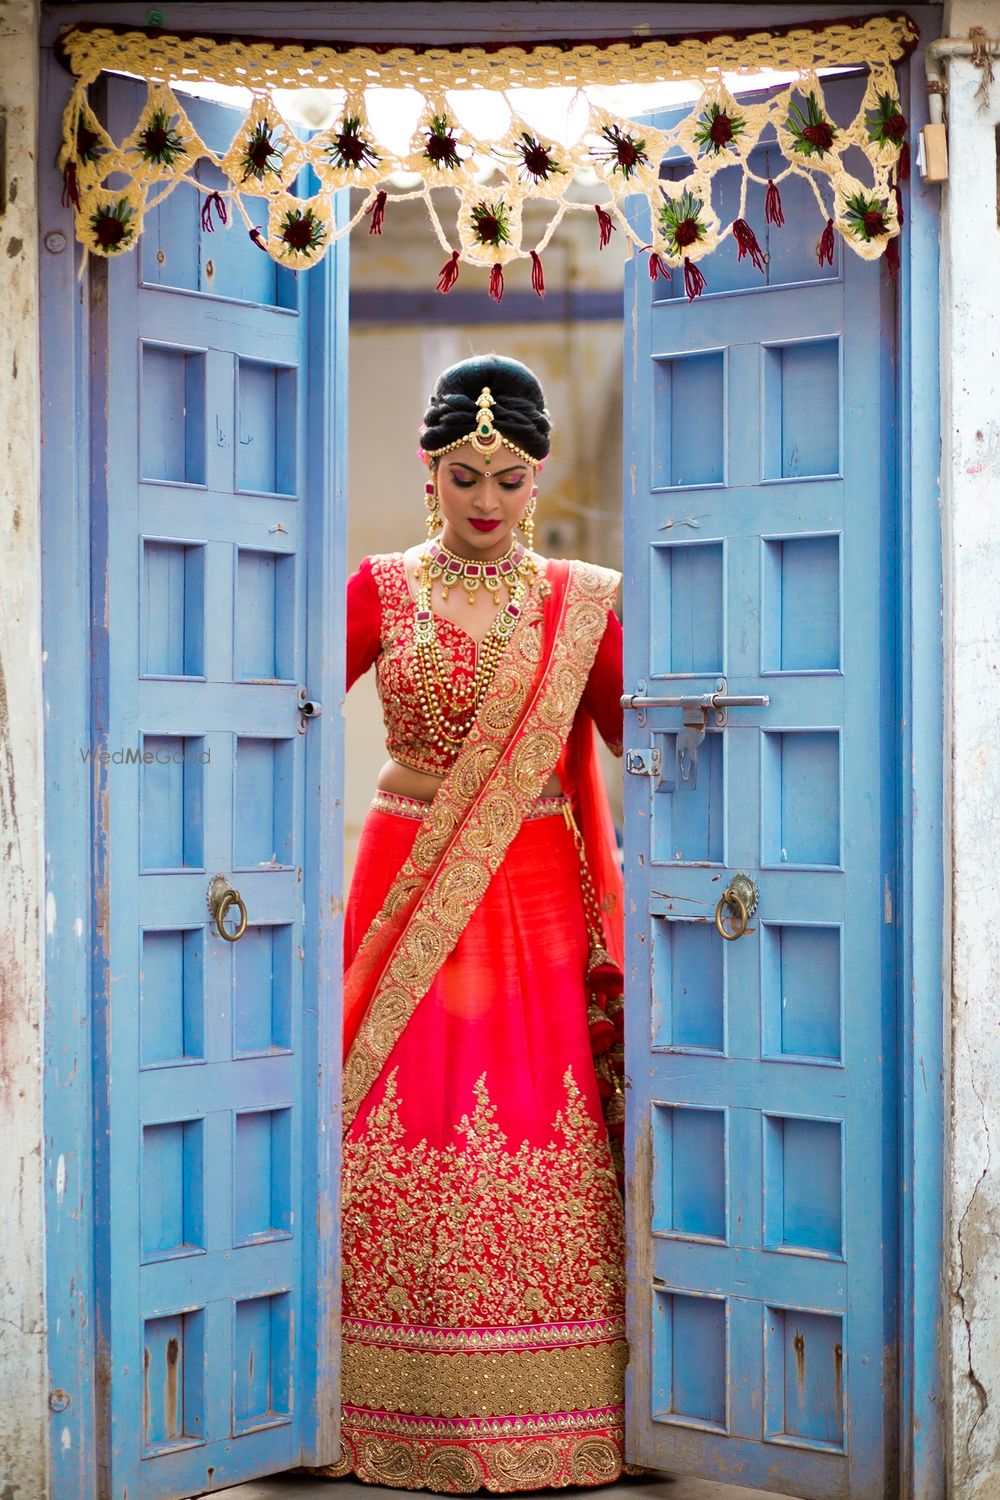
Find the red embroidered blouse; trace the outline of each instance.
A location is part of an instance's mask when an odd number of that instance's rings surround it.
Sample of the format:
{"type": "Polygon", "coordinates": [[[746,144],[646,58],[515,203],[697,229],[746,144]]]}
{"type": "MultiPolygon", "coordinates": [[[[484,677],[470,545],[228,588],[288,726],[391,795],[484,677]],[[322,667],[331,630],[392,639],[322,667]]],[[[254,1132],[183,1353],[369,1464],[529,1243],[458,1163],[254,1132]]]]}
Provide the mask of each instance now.
{"type": "MultiPolygon", "coordinates": [[[[440,775],[446,774],[457,753],[457,747],[433,745],[417,691],[417,669],[414,636],[414,599],[409,587],[401,551],[364,557],[347,584],[347,689],[375,663],[377,687],[385,721],[387,751],[394,760],[413,769],[440,775]]],[[[589,713],[609,748],[617,755],[622,754],[623,712],[620,702],[623,681],[621,625],[614,611],[609,609],[606,626],[577,711],[589,713]]],[[[477,643],[466,631],[446,618],[435,615],[436,635],[454,681],[468,687],[475,673],[477,643]]]]}

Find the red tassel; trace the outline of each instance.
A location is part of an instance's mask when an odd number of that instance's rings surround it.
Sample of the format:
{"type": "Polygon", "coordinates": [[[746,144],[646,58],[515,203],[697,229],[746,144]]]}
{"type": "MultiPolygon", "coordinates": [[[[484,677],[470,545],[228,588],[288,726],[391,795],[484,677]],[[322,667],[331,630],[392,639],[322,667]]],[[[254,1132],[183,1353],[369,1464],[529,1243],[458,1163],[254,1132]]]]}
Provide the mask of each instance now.
{"type": "Polygon", "coordinates": [[[591,1052],[595,1057],[607,1052],[615,1040],[614,1027],[602,1008],[592,999],[588,1005],[587,1016],[591,1052]]]}
{"type": "Polygon", "coordinates": [[[701,295],[706,285],[706,281],[698,266],[687,257],[684,258],[684,273],[685,289],[689,303],[701,295]]]}
{"type": "Polygon", "coordinates": [[[531,249],[530,254],[532,263],[531,282],[532,288],[539,297],[544,297],[545,291],[544,273],[540,256],[537,251],[531,249]]]}
{"type": "Polygon", "coordinates": [[[910,147],[908,139],[904,139],[901,148],[896,168],[896,176],[897,182],[907,180],[910,175],[911,158],[910,153],[910,147]]]}
{"type": "Polygon", "coordinates": [[[502,300],[504,289],[504,279],[502,266],[499,262],[494,264],[491,270],[489,284],[489,296],[498,303],[502,300]]]}
{"type": "Polygon", "coordinates": [[[225,201],[218,191],[209,194],[203,202],[201,214],[201,221],[202,229],[207,232],[214,232],[214,226],[211,209],[215,208],[221,224],[225,225],[228,221],[228,214],[225,201]]]}
{"type": "Polygon", "coordinates": [[[447,293],[452,289],[459,276],[459,262],[460,250],[453,250],[449,259],[441,269],[436,287],[437,291],[441,293],[447,293]]]}
{"type": "Polygon", "coordinates": [[[654,252],[650,255],[648,266],[650,279],[655,282],[659,276],[663,276],[667,281],[672,279],[670,271],[666,264],[658,254],[654,252]]]}
{"type": "Polygon", "coordinates": [[[64,169],[63,176],[62,206],[67,207],[71,203],[76,209],[80,209],[80,197],[77,176],[76,161],[68,161],[64,169]]]}
{"type": "Polygon", "coordinates": [[[900,267],[900,258],[898,242],[898,237],[894,236],[888,240],[885,252],[886,265],[890,277],[894,277],[898,274],[900,267]]]}
{"type": "Polygon", "coordinates": [[[763,273],[765,269],[765,261],[763,252],[752,228],[748,222],[741,218],[737,218],[732,225],[734,235],[738,248],[738,262],[748,253],[755,267],[763,273]]]}
{"type": "Polygon", "coordinates": [[[817,253],[819,266],[826,264],[833,265],[834,245],[834,231],[832,217],[827,222],[820,240],[817,253]]]}
{"type": "Polygon", "coordinates": [[[765,222],[781,227],[785,223],[779,189],[773,180],[769,178],[765,197],[764,212],[765,222]]]}
{"type": "Polygon", "coordinates": [[[604,249],[609,243],[615,228],[611,215],[600,205],[594,205],[599,225],[599,248],[604,249]]]}
{"type": "Polygon", "coordinates": [[[901,229],[904,225],[905,220],[904,213],[904,207],[902,194],[897,182],[894,186],[894,193],[898,222],[901,229]]]}
{"type": "Polygon", "coordinates": [[[365,210],[365,214],[371,214],[371,221],[369,231],[370,235],[381,235],[383,226],[387,196],[386,190],[379,190],[376,196],[365,210]]]}
{"type": "Polygon", "coordinates": [[[262,238],[263,226],[257,226],[249,231],[249,237],[263,252],[268,253],[266,244],[262,238]]]}

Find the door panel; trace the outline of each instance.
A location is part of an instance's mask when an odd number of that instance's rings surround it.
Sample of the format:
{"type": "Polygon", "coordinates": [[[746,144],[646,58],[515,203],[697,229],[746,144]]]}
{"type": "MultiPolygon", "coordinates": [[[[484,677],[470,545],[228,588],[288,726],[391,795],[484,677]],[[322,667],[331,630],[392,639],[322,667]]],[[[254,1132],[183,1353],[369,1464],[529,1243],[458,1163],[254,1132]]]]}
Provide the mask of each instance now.
{"type": "MultiPolygon", "coordinates": [[[[770,257],[767,275],[711,257],[708,290],[692,304],[633,265],[625,292],[632,451],[626,458],[626,690],[648,697],[726,693],[770,700],[708,714],[704,743],[692,745],[679,706],[626,712],[626,747],[642,757],[626,784],[629,1137],[629,1458],[652,1466],[800,1496],[873,1500],[894,1493],[896,1236],[893,637],[895,558],[893,299],[882,269],[837,247],[833,268],[816,267],[816,205],[783,182],[785,226],[759,236],[770,257]],[[760,897],[742,938],[725,941],[715,926],[716,905],[738,871],[752,876],[760,897]]],[[[854,96],[860,83],[848,78],[829,89],[854,96]]]]}
{"type": "MultiPolygon", "coordinates": [[[[95,967],[99,1326],[104,1494],[138,1500],[190,1495],[336,1455],[339,1406],[335,1333],[338,1247],[332,1125],[339,1081],[339,961],[340,824],[331,765],[339,757],[341,662],[319,633],[342,625],[343,543],[333,484],[343,457],[332,394],[342,389],[343,334],[333,314],[342,262],[328,260],[298,278],[263,255],[240,228],[206,233],[196,193],[182,186],[148,218],[140,249],[98,271],[92,304],[95,404],[94,524],[96,734],[125,761],[96,767],[98,938],[95,967]],[[213,876],[239,891],[247,913],[243,936],[226,941],[207,905],[213,876]],[[299,689],[328,707],[326,717],[305,719],[298,710],[299,689]]],[[[195,99],[188,113],[204,139],[220,145],[237,131],[237,113],[195,99]]],[[[112,79],[106,107],[117,139],[139,112],[137,86],[112,79]]],[[[236,933],[238,904],[223,920],[236,933]]]]}

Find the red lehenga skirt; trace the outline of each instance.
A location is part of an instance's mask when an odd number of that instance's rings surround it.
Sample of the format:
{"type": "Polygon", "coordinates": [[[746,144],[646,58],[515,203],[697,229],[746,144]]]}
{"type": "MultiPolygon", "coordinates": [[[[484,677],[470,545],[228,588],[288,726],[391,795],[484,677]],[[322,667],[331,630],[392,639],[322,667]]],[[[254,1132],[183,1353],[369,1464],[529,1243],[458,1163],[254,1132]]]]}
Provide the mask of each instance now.
{"type": "MultiPolygon", "coordinates": [[[[506,1491],[615,1481],[624,1468],[624,1373],[625,1365],[623,1212],[594,1074],[583,982],[587,951],[578,855],[562,813],[563,798],[543,798],[522,825],[474,915],[405,1029],[345,1138],[342,1195],[343,1275],[342,1457],[326,1474],[354,1473],[371,1484],[449,1492],[506,1491]]],[[[379,792],[363,826],[346,918],[345,957],[349,962],[413,843],[424,805],[379,792]]]]}

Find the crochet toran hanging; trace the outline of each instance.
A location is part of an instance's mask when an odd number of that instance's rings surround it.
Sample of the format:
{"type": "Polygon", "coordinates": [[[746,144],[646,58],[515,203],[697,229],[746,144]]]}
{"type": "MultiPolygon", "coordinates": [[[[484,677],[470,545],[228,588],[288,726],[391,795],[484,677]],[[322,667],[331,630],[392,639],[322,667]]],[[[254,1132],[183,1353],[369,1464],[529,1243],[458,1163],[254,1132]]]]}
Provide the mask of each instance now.
{"type": "Polygon", "coordinates": [[[135,248],[147,212],[183,182],[202,195],[202,227],[242,222],[260,249],[295,271],[316,265],[337,238],[364,224],[377,235],[395,200],[421,198],[445,256],[437,290],[450,291],[463,263],[488,270],[490,294],[502,298],[504,266],[530,257],[534,289],[544,293],[543,253],[567,212],[590,212],[602,248],[617,229],[646,257],[652,278],[681,267],[689,300],[707,285],[699,263],[730,236],[762,272],[766,265],[755,227],[746,217],[749,182],[764,185],[764,219],[782,225],[781,181],[794,174],[809,182],[818,208],[818,260],[832,264],[835,234],[866,260],[885,255],[895,270],[903,209],[898,185],[908,172],[907,123],[901,109],[895,66],[914,47],[918,29],[906,15],[894,14],[742,34],[506,47],[372,48],[209,37],[80,25],[63,34],[58,47],[76,81],[65,115],[59,165],[80,241],[92,254],[114,258],[135,248]],[[590,119],[571,147],[546,139],[512,111],[502,139],[483,139],[463,128],[448,101],[448,91],[682,81],[698,81],[702,94],[666,133],[612,114],[584,96],[590,119]],[[170,84],[234,84],[252,91],[252,103],[225,154],[216,154],[199,137],[170,84]],[[113,142],[91,107],[87,91],[104,70],[131,74],[147,82],[147,100],[128,138],[113,142]],[[373,85],[417,90],[425,103],[406,155],[392,152],[379,138],[368,119],[364,90],[373,85]],[[336,122],[305,140],[281,117],[271,91],[303,87],[343,91],[346,100],[336,122]],[[867,68],[867,87],[855,118],[836,120],[826,105],[819,71],[853,66],[867,68]],[[738,102],[722,78],[767,70],[795,75],[761,102],[738,102]],[[553,213],[536,244],[524,244],[522,207],[528,199],[549,200],[553,213]],[[715,177],[734,166],[741,174],[736,215],[720,219],[715,177]],[[575,201],[566,191],[582,168],[596,175],[607,197],[600,203],[575,201]],[[347,224],[335,225],[332,196],[347,186],[366,194],[347,224]],[[648,199],[652,234],[645,240],[623,209],[633,194],[648,199]],[[754,147],[775,141],[785,161],[772,177],[759,176],[754,147]],[[660,162],[670,154],[686,158],[691,170],[678,181],[659,177],[660,162]],[[198,166],[213,162],[229,184],[222,190],[199,181],[198,166]],[[454,219],[442,214],[431,192],[451,188],[456,201],[454,219]],[[419,176],[417,188],[395,188],[391,178],[401,172],[419,176]],[[309,166],[315,191],[304,197],[295,192],[309,166]],[[484,182],[483,161],[497,168],[484,182]]]}

